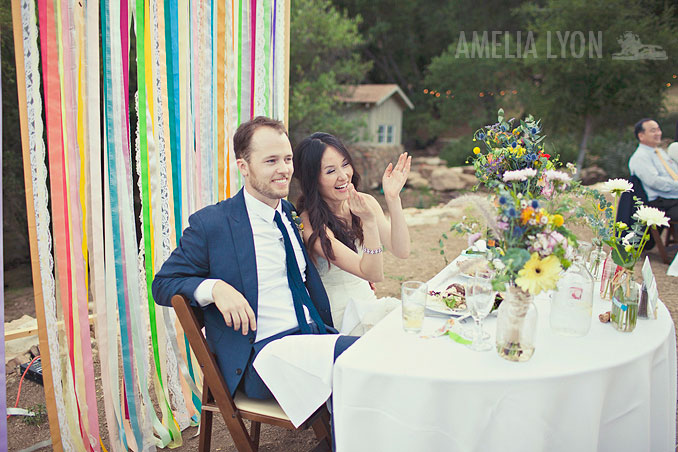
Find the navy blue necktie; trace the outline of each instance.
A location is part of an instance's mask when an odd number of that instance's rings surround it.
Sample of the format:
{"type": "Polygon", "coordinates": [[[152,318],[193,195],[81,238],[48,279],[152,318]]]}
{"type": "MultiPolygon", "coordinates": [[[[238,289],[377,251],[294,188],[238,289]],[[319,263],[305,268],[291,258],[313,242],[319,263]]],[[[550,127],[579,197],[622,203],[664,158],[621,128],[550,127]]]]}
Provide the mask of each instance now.
{"type": "Polygon", "coordinates": [[[306,306],[309,312],[311,319],[315,322],[319,329],[321,334],[326,333],[325,325],[311,300],[303,281],[297,262],[296,257],[289,235],[278,211],[275,212],[274,220],[282,234],[285,248],[288,283],[292,293],[295,312],[302,334],[310,334],[311,330],[306,320],[302,306],[306,306]]]}

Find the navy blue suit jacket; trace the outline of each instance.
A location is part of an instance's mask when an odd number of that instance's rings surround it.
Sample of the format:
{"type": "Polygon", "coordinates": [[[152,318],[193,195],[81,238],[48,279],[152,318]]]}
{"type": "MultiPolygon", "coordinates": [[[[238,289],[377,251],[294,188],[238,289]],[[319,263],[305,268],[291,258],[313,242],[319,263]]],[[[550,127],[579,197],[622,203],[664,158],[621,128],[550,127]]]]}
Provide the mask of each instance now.
{"type": "MultiPolygon", "coordinates": [[[[244,295],[256,315],[258,311],[258,282],[253,235],[242,189],[234,197],[199,210],[189,217],[189,227],[184,230],[178,246],[156,275],[152,284],[152,292],[156,303],[171,307],[171,298],[178,293],[187,297],[193,306],[199,306],[194,298],[194,293],[199,284],[207,278],[222,279],[244,295]]],[[[256,332],[249,332],[246,336],[226,325],[222,315],[213,303],[204,308],[206,337],[208,344],[217,357],[217,361],[231,393],[235,391],[249,362],[252,346],[255,342],[256,332]]],[[[329,301],[316,268],[309,258],[298,231],[294,228],[295,234],[302,245],[306,262],[306,284],[309,294],[321,317],[327,325],[333,326],[329,301]]],[[[291,220],[292,204],[282,199],[282,208],[291,220]]]]}

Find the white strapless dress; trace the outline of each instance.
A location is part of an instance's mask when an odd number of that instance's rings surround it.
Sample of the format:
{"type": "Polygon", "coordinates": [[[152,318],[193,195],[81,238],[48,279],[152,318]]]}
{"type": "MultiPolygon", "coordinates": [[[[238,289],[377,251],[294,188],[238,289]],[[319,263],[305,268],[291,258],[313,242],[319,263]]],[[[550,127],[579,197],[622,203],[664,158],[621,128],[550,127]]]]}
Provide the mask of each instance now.
{"type": "Polygon", "coordinates": [[[400,305],[400,300],[392,297],[377,298],[374,292],[367,281],[343,270],[335,265],[330,266],[326,259],[319,257],[317,267],[329,299],[334,327],[338,329],[341,334],[347,334],[361,336],[396,307],[400,305]]]}

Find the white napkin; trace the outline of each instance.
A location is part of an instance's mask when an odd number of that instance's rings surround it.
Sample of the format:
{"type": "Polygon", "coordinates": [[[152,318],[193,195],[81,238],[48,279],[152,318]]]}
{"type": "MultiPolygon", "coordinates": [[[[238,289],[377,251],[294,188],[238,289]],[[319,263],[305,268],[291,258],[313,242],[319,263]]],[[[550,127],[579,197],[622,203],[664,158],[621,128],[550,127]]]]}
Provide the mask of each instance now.
{"type": "Polygon", "coordinates": [[[328,399],[332,391],[332,374],[334,358],[334,346],[339,335],[331,335],[297,335],[287,336],[267,344],[259,353],[253,364],[256,370],[295,427],[300,425],[328,399]]]}

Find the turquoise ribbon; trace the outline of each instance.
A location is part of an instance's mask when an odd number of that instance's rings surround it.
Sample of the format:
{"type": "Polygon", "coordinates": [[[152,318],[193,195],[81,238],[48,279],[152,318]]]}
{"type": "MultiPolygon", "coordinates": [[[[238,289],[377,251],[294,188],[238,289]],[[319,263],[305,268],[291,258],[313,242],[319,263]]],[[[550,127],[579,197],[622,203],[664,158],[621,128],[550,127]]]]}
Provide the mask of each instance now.
{"type": "MultiPolygon", "coordinates": [[[[127,334],[127,321],[125,313],[125,306],[121,256],[122,256],[119,224],[117,182],[115,177],[116,169],[114,133],[113,112],[111,64],[111,42],[109,0],[102,0],[101,14],[102,18],[102,33],[104,85],[105,115],[108,169],[109,188],[113,229],[112,237],[114,246],[117,300],[119,311],[125,394],[129,409],[131,426],[137,445],[143,445],[142,436],[136,413],[136,404],[134,398],[134,381],[131,362],[129,339],[127,334]]],[[[124,446],[128,448],[125,432],[120,423],[118,426],[119,434],[124,446]]]]}
{"type": "Polygon", "coordinates": [[[180,107],[178,57],[178,7],[177,0],[164,0],[166,57],[169,123],[173,191],[174,199],[175,233],[178,243],[182,230],[181,182],[180,139],[180,107]]]}

